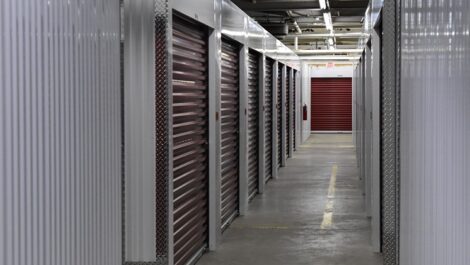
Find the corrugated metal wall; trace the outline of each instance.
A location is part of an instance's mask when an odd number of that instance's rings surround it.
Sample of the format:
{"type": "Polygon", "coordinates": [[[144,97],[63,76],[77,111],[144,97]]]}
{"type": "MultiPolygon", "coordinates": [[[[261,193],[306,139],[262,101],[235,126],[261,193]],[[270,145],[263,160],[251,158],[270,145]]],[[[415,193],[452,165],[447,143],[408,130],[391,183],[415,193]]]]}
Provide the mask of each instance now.
{"type": "Polygon", "coordinates": [[[124,192],[124,244],[125,248],[124,262],[146,262],[155,261],[157,244],[156,240],[157,228],[156,222],[163,218],[157,218],[155,211],[157,207],[156,199],[156,174],[157,170],[156,131],[155,123],[157,114],[156,114],[155,61],[148,58],[155,58],[155,26],[153,22],[155,15],[153,8],[155,4],[153,0],[125,0],[123,4],[124,8],[124,18],[121,22],[124,26],[124,73],[123,78],[125,83],[124,92],[124,158],[125,179],[123,188],[124,192]]]}
{"type": "Polygon", "coordinates": [[[364,139],[363,148],[364,164],[363,175],[365,182],[365,208],[367,216],[371,216],[371,201],[372,163],[372,99],[372,57],[371,48],[369,44],[367,44],[365,50],[365,63],[364,82],[365,80],[364,89],[364,132],[364,139]]]}
{"type": "Polygon", "coordinates": [[[470,176],[470,86],[470,34],[470,1],[446,1],[430,0],[428,1],[402,1],[401,17],[402,26],[401,89],[400,176],[401,201],[400,206],[400,265],[466,265],[470,264],[470,176]]]}
{"type": "Polygon", "coordinates": [[[11,265],[59,265],[80,264],[113,265],[121,263],[121,135],[119,1],[104,0],[98,1],[44,1],[23,0],[19,1],[2,1],[0,5],[0,87],[1,99],[0,124],[0,195],[0,263],[11,265]]]}

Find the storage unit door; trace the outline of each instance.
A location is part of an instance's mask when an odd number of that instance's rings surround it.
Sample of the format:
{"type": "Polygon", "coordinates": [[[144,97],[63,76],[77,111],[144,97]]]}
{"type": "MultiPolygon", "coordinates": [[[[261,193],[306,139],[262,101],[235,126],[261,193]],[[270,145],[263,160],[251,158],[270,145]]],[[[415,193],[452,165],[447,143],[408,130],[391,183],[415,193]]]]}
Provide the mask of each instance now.
{"type": "Polygon", "coordinates": [[[259,55],[252,51],[251,50],[249,54],[248,73],[248,177],[249,199],[253,198],[258,193],[259,164],[259,92],[259,55]]]}
{"type": "Polygon", "coordinates": [[[282,64],[279,63],[278,67],[277,88],[277,102],[276,106],[277,116],[277,155],[278,153],[277,160],[277,167],[279,168],[281,165],[281,160],[282,150],[281,145],[282,141],[281,140],[282,134],[281,130],[282,126],[282,113],[281,108],[282,100],[281,102],[282,92],[282,64]]]}
{"type": "Polygon", "coordinates": [[[295,152],[296,148],[296,119],[297,115],[296,94],[296,78],[297,72],[296,70],[292,70],[294,71],[293,78],[293,101],[292,99],[293,105],[293,120],[292,124],[293,138],[293,149],[295,152]]]}
{"type": "Polygon", "coordinates": [[[174,213],[173,217],[174,237],[174,260],[176,265],[184,265],[206,248],[208,237],[208,94],[208,57],[206,29],[191,21],[175,16],[173,23],[173,166],[173,200],[174,213]]]}
{"type": "Polygon", "coordinates": [[[285,136],[284,134],[285,140],[285,146],[286,158],[288,158],[289,150],[289,146],[290,128],[290,121],[291,123],[290,116],[290,73],[291,69],[287,66],[286,77],[286,83],[285,96],[286,102],[285,100],[286,113],[286,117],[285,136]]]}
{"type": "Polygon", "coordinates": [[[315,131],[352,131],[352,78],[311,78],[311,128],[315,131]]]}
{"type": "Polygon", "coordinates": [[[222,45],[222,68],[221,91],[221,219],[222,227],[224,230],[238,213],[239,207],[239,49],[237,45],[223,38],[222,45]]]}
{"type": "Polygon", "coordinates": [[[273,162],[272,160],[273,152],[272,148],[273,144],[273,138],[272,134],[273,130],[273,77],[273,65],[274,61],[266,57],[265,70],[265,97],[264,101],[265,119],[265,129],[264,127],[265,139],[265,182],[272,178],[272,170],[273,162]]]}

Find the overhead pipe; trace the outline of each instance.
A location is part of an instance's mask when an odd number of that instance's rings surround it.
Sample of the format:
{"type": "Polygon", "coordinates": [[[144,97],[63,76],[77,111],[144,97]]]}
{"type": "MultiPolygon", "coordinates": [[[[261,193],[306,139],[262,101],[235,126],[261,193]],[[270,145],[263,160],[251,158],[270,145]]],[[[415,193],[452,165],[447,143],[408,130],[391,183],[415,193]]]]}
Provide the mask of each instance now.
{"type": "Polygon", "coordinates": [[[294,23],[294,27],[295,27],[298,34],[302,34],[302,31],[298,24],[296,20],[294,20],[293,25],[294,23]]]}
{"type": "Polygon", "coordinates": [[[294,18],[292,11],[287,11],[287,14],[293,22],[293,24],[296,30],[297,34],[302,34],[302,31],[297,22],[294,18]]]}

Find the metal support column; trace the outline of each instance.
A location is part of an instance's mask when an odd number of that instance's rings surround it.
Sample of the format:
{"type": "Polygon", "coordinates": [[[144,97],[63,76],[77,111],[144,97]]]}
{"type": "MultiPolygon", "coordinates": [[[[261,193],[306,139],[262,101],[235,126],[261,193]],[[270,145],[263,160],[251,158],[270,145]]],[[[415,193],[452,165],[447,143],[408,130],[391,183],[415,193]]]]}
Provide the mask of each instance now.
{"type": "Polygon", "coordinates": [[[382,185],[382,213],[383,217],[382,228],[383,233],[382,238],[383,243],[384,265],[399,265],[400,227],[399,223],[400,217],[400,158],[399,154],[400,148],[400,64],[401,56],[400,52],[401,12],[401,1],[397,0],[390,0],[384,2],[383,13],[383,37],[382,50],[383,88],[381,97],[382,99],[382,126],[381,141],[382,167],[381,171],[383,180],[382,185]]]}
{"type": "Polygon", "coordinates": [[[125,83],[124,87],[125,113],[125,143],[126,149],[125,180],[123,189],[125,193],[125,202],[123,206],[124,228],[123,263],[128,264],[173,264],[173,195],[172,151],[173,147],[172,136],[172,19],[172,0],[148,0],[136,1],[124,0],[124,7],[124,63],[125,83]]]}
{"type": "Polygon", "coordinates": [[[248,88],[249,50],[245,44],[240,50],[240,77],[239,100],[240,98],[239,107],[239,147],[239,215],[245,215],[247,211],[249,198],[248,175],[248,118],[247,114],[248,102],[248,88]]]}
{"type": "Polygon", "coordinates": [[[221,203],[220,199],[221,185],[220,179],[221,169],[221,140],[220,136],[221,128],[220,120],[221,106],[220,84],[221,80],[221,60],[220,56],[221,50],[221,3],[215,0],[215,27],[210,34],[208,42],[209,70],[209,147],[209,250],[216,250],[220,243],[222,235],[221,226],[221,203]]]}
{"type": "Polygon", "coordinates": [[[381,32],[377,32],[374,28],[371,33],[372,43],[372,163],[371,184],[372,188],[371,193],[371,212],[372,216],[371,225],[372,229],[371,236],[372,245],[375,252],[381,252],[381,230],[380,226],[381,222],[380,195],[381,176],[380,171],[380,130],[381,84],[381,66],[380,68],[381,60],[381,41],[380,36],[381,32]]]}

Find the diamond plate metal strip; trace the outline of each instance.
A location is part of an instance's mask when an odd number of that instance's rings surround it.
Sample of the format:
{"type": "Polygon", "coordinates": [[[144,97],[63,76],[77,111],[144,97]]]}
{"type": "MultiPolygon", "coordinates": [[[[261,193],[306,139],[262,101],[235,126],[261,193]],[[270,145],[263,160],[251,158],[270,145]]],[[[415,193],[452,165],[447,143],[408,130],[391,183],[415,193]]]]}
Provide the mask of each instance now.
{"type": "Polygon", "coordinates": [[[395,107],[396,105],[395,114],[395,141],[396,151],[395,155],[396,159],[395,164],[396,179],[395,188],[395,238],[396,245],[395,254],[396,259],[395,260],[396,264],[400,264],[400,164],[400,135],[401,99],[401,0],[396,0],[396,15],[395,19],[396,23],[396,52],[395,56],[396,64],[396,76],[395,74],[396,82],[395,87],[396,91],[395,96],[395,107]]]}
{"type": "Polygon", "coordinates": [[[126,219],[125,210],[125,187],[126,183],[125,178],[125,118],[125,108],[124,91],[125,87],[124,52],[124,36],[124,0],[120,0],[120,39],[120,71],[121,77],[120,81],[121,105],[121,157],[122,161],[121,166],[121,226],[121,263],[125,265],[125,246],[126,248],[125,239],[126,241],[125,232],[126,219]]]}
{"type": "Polygon", "coordinates": [[[382,158],[382,204],[382,211],[383,221],[382,226],[384,265],[399,265],[399,120],[399,103],[400,99],[399,88],[400,80],[399,76],[400,70],[399,64],[400,60],[400,52],[399,48],[400,36],[400,0],[384,1],[383,14],[383,55],[382,65],[383,69],[382,78],[383,82],[382,101],[382,123],[381,134],[382,148],[381,152],[382,158]]]}
{"type": "Polygon", "coordinates": [[[156,257],[157,263],[141,263],[144,264],[172,264],[172,233],[171,229],[172,219],[172,180],[172,166],[171,161],[172,153],[171,149],[172,145],[171,139],[172,131],[172,96],[171,78],[172,68],[171,55],[172,13],[169,0],[154,0],[155,8],[155,83],[156,94],[155,103],[156,119],[155,124],[156,138],[156,160],[155,193],[156,207],[155,211],[156,219],[156,257]]]}

